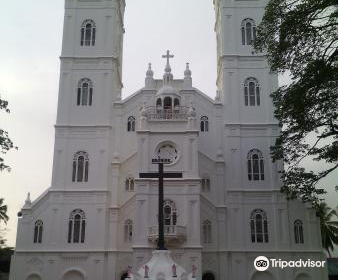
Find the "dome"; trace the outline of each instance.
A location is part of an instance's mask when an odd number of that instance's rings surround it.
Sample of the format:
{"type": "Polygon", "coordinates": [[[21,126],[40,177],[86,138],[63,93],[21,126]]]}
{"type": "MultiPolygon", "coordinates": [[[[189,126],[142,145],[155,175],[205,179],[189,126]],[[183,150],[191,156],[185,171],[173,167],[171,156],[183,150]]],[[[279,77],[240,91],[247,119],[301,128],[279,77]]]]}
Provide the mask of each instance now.
{"type": "Polygon", "coordinates": [[[160,95],[169,95],[176,94],[177,96],[178,92],[177,89],[174,88],[174,87],[167,85],[164,86],[158,90],[157,94],[160,95]]]}

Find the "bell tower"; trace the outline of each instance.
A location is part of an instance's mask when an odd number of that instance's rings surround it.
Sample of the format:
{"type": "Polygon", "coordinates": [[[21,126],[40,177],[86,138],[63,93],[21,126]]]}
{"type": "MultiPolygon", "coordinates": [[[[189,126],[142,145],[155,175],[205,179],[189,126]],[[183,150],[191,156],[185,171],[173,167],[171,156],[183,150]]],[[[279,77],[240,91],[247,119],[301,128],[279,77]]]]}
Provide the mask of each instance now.
{"type": "MultiPolygon", "coordinates": [[[[278,122],[274,117],[274,109],[270,95],[278,86],[277,74],[272,72],[268,63],[265,53],[256,53],[253,47],[257,28],[261,21],[265,11],[267,0],[214,0],[216,19],[215,30],[217,38],[217,82],[218,92],[216,98],[223,106],[223,118],[225,139],[223,144],[226,149],[225,160],[229,167],[225,170],[226,185],[228,189],[226,194],[230,201],[237,190],[241,190],[243,197],[252,195],[252,189],[262,190],[267,196],[271,196],[272,191],[279,192],[281,182],[278,172],[283,167],[281,162],[272,162],[270,154],[270,147],[274,145],[276,138],[279,134],[278,122]],[[253,168],[250,164],[253,156],[261,159],[261,166],[257,171],[264,173],[264,177],[253,177],[253,169],[257,170],[257,165],[253,168]]],[[[242,208],[248,207],[249,202],[243,202],[242,208]]],[[[233,237],[232,243],[236,244],[236,237],[233,237]]],[[[262,195],[257,193],[254,195],[262,195]]]]}
{"type": "Polygon", "coordinates": [[[101,163],[109,160],[112,130],[114,120],[112,116],[112,103],[121,100],[122,78],[122,61],[123,45],[125,0],[65,0],[65,11],[62,48],[57,118],[55,127],[56,131],[52,181],[52,189],[73,189],[94,188],[108,189],[109,183],[103,178],[108,178],[107,170],[100,168],[101,163]],[[80,158],[80,170],[68,166],[71,161],[76,167],[80,158]],[[101,141],[100,150],[96,149],[98,141],[101,141]],[[82,168],[83,163],[88,163],[89,167],[82,168]],[[92,170],[88,177],[88,169],[92,170]],[[81,143],[77,142],[81,137],[81,143]],[[71,175],[69,170],[73,170],[71,175]]]}
{"type": "Polygon", "coordinates": [[[224,104],[226,121],[230,123],[269,123],[274,122],[272,105],[270,95],[277,87],[277,75],[271,72],[264,53],[255,53],[253,45],[256,35],[256,29],[263,17],[267,0],[254,1],[248,0],[214,0],[214,4],[216,15],[216,19],[215,30],[217,38],[217,84],[218,92],[216,98],[224,104]]]}
{"type": "Polygon", "coordinates": [[[108,0],[104,1],[96,0],[65,0],[65,11],[62,48],[61,61],[61,71],[59,93],[59,99],[57,119],[57,124],[84,124],[93,123],[100,124],[109,122],[110,111],[112,102],[121,99],[122,80],[122,67],[123,45],[125,0],[108,0]]]}

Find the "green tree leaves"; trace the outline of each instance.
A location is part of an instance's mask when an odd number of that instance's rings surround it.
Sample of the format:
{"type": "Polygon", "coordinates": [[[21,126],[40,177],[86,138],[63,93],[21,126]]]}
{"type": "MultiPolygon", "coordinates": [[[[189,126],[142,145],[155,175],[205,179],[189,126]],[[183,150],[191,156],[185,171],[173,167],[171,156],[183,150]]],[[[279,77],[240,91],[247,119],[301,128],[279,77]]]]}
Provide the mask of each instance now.
{"type": "Polygon", "coordinates": [[[333,221],[333,219],[337,219],[338,215],[336,211],[327,206],[326,203],[321,202],[323,203],[318,204],[316,208],[317,215],[320,219],[320,226],[321,230],[322,244],[323,248],[327,251],[330,257],[331,257],[331,253],[330,252],[334,250],[334,245],[338,245],[338,221],[333,221]]]}
{"type": "Polygon", "coordinates": [[[257,39],[254,46],[257,51],[266,51],[272,70],[281,73],[288,71],[292,79],[291,85],[281,87],[271,95],[275,108],[275,117],[279,120],[282,131],[274,146],[271,150],[273,160],[283,160],[285,164],[285,169],[282,174],[284,181],[283,192],[287,194],[289,198],[299,197],[306,201],[318,203],[320,194],[325,192],[317,187],[318,182],[334,171],[338,169],[338,30],[338,6],[336,1],[328,0],[270,0],[262,21],[257,30],[257,39]],[[304,169],[303,161],[308,158],[322,163],[323,169],[319,171],[304,169]],[[309,138],[315,141],[309,142],[309,138]]]}

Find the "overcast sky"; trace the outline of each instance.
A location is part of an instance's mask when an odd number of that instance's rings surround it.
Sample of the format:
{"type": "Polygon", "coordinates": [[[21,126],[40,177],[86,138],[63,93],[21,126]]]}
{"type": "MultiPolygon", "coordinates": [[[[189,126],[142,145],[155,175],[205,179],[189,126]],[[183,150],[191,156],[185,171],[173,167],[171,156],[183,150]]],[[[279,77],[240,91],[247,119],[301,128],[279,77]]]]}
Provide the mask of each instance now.
{"type": "MultiPolygon", "coordinates": [[[[54,136],[59,76],[59,57],[61,53],[64,1],[60,0],[15,0],[2,2],[0,13],[1,38],[0,51],[0,96],[10,102],[11,114],[0,113],[0,126],[9,132],[12,139],[20,149],[5,156],[6,162],[12,166],[12,173],[0,172],[0,197],[4,197],[9,209],[10,219],[6,236],[9,245],[15,245],[17,219],[16,215],[22,206],[29,191],[33,201],[50,186],[51,177],[54,136]]],[[[216,89],[216,45],[214,31],[214,13],[212,0],[127,0],[125,19],[123,78],[123,98],[144,86],[144,80],[148,62],[152,62],[156,78],[162,78],[165,62],[161,57],[168,48],[175,56],[171,63],[174,78],[182,78],[186,62],[190,62],[194,86],[214,99],[216,89]]],[[[333,196],[332,201],[337,201],[333,196]]]]}

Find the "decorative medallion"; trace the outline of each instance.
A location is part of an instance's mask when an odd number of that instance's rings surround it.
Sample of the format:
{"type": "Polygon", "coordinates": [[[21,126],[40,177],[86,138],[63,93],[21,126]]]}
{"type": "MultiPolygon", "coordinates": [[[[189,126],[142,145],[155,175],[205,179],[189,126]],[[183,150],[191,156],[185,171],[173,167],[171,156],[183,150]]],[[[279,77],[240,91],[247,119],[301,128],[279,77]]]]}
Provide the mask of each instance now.
{"type": "Polygon", "coordinates": [[[157,151],[157,156],[161,159],[169,159],[171,164],[177,161],[178,159],[179,154],[177,150],[173,144],[164,144],[160,146],[157,151]]]}

